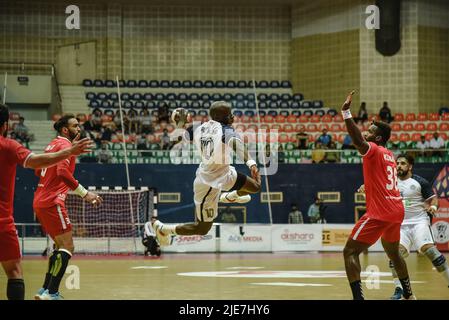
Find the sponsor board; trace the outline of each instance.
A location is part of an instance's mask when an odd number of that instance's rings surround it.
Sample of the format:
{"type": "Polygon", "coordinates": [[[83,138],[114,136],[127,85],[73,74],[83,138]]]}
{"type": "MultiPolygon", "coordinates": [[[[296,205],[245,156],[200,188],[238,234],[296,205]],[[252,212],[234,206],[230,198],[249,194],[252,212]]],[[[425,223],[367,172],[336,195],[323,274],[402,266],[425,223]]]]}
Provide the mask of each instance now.
{"type": "Polygon", "coordinates": [[[215,226],[213,226],[206,235],[195,235],[187,236],[177,235],[173,237],[171,245],[166,247],[162,247],[163,252],[216,252],[216,247],[215,226]]]}
{"type": "Polygon", "coordinates": [[[285,224],[281,225],[272,225],[272,251],[309,251],[320,250],[322,246],[322,225],[312,225],[304,224],[302,225],[285,224]]]}
{"type": "Polygon", "coordinates": [[[439,208],[432,221],[432,231],[435,242],[437,247],[440,251],[447,252],[449,251],[449,201],[445,199],[439,199],[439,208]]]}
{"type": "Polygon", "coordinates": [[[220,224],[220,252],[271,252],[271,226],[251,225],[220,224]]]}

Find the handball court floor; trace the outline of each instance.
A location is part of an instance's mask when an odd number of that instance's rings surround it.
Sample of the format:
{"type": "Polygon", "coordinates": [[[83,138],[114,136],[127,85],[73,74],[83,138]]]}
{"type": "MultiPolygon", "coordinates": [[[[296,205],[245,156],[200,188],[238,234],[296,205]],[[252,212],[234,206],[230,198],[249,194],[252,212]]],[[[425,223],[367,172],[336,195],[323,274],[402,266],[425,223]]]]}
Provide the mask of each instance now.
{"type": "MultiPolygon", "coordinates": [[[[61,284],[61,292],[66,300],[114,299],[177,300],[296,300],[308,299],[317,300],[351,299],[350,289],[345,275],[342,253],[260,253],[190,254],[164,254],[159,258],[139,256],[75,256],[69,264],[79,268],[79,289],[67,289],[66,283],[75,287],[77,281],[73,281],[75,273],[66,274],[61,284]]],[[[414,292],[419,300],[437,299],[449,300],[449,289],[441,277],[425,257],[413,253],[406,259],[408,266],[414,292]]],[[[366,299],[388,299],[394,290],[385,254],[372,252],[361,255],[362,270],[380,271],[363,276],[361,280],[365,280],[364,291],[366,299]]],[[[24,277],[26,286],[26,299],[31,299],[42,283],[47,266],[47,258],[35,256],[25,256],[23,260],[24,277]]],[[[5,293],[6,277],[2,271],[0,277],[0,300],[6,299],[5,293]]]]}

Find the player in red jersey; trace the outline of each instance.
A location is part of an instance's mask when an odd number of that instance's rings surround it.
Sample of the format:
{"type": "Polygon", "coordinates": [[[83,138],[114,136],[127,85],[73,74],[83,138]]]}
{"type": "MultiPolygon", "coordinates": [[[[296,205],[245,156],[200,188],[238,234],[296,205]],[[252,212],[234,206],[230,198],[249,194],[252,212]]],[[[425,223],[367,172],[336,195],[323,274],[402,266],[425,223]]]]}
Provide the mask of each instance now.
{"type": "Polygon", "coordinates": [[[403,295],[405,299],[415,299],[412,293],[407,267],[404,260],[399,252],[400,227],[404,217],[404,208],[397,184],[396,163],[394,156],[385,146],[390,137],[391,129],[389,125],[383,122],[373,122],[367,133],[363,136],[353,119],[349,110],[354,92],[351,92],[342,106],[342,113],[348,132],[352,139],[353,143],[363,158],[363,170],[367,212],[356,224],[344,248],[344,257],[346,271],[353,295],[354,300],[364,300],[360,277],[361,268],[359,258],[360,253],[366,250],[380,238],[385,251],[394,265],[404,290],[403,295]]]}
{"type": "Polygon", "coordinates": [[[25,293],[21,262],[21,255],[19,243],[13,217],[13,206],[16,166],[20,165],[27,168],[37,169],[51,166],[62,160],[66,159],[71,156],[77,155],[86,152],[90,152],[89,148],[91,144],[90,139],[85,139],[75,142],[70,148],[51,154],[36,155],[14,140],[6,138],[8,130],[9,111],[7,106],[0,104],[0,166],[1,170],[0,179],[0,261],[8,279],[7,288],[7,297],[11,300],[23,300],[25,293]]]}
{"type": "MultiPolygon", "coordinates": [[[[76,156],[74,156],[52,167],[41,170],[37,170],[36,173],[40,178],[34,197],[33,206],[34,210],[39,221],[45,231],[55,242],[56,248],[49,259],[48,269],[43,286],[35,296],[35,299],[42,300],[54,300],[61,299],[59,292],[59,286],[74,250],[74,246],[72,234],[72,227],[65,206],[65,201],[68,191],[72,190],[86,201],[94,205],[101,205],[102,199],[98,195],[85,189],[73,176],[75,169],[76,156]]],[[[72,115],[65,115],[54,124],[54,128],[60,134],[45,149],[45,153],[51,153],[66,149],[71,147],[73,139],[80,133],[80,128],[77,119],[72,115]]]]}

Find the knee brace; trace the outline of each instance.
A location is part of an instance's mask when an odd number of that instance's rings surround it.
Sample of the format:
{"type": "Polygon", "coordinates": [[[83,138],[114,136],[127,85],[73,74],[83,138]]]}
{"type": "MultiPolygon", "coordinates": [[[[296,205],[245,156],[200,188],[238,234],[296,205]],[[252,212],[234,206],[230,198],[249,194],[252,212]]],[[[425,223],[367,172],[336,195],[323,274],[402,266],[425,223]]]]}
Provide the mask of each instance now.
{"type": "Polygon", "coordinates": [[[439,251],[435,246],[432,246],[423,253],[431,260],[433,265],[434,265],[438,272],[441,272],[445,270],[447,266],[446,265],[446,259],[439,251]]]}

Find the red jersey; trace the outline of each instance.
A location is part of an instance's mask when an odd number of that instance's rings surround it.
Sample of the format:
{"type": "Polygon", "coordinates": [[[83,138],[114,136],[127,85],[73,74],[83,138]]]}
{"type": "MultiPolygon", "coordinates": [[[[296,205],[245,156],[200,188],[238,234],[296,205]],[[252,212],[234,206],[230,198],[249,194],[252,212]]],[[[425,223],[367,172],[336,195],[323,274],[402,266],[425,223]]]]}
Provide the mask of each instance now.
{"type": "MultiPolygon", "coordinates": [[[[75,170],[76,160],[76,156],[71,156],[71,157],[58,163],[57,165],[44,169],[35,170],[40,179],[34,196],[33,207],[46,208],[58,205],[63,206],[69,189],[73,190],[77,188],[79,183],[73,176],[75,170]]],[[[71,142],[65,137],[58,136],[57,138],[53,139],[49,145],[45,148],[45,153],[57,152],[71,147],[71,142]]]]}
{"type": "Polygon", "coordinates": [[[1,172],[0,177],[0,231],[3,226],[10,225],[14,226],[13,211],[13,205],[16,171],[16,165],[20,165],[26,167],[27,160],[31,154],[31,151],[27,149],[19,143],[17,141],[0,136],[0,168],[1,172]]]}
{"type": "Polygon", "coordinates": [[[366,216],[373,219],[391,222],[395,222],[402,223],[404,216],[404,208],[401,196],[397,184],[397,175],[396,162],[393,153],[384,147],[379,146],[372,142],[369,142],[370,148],[363,157],[363,169],[367,211],[366,216]]]}

